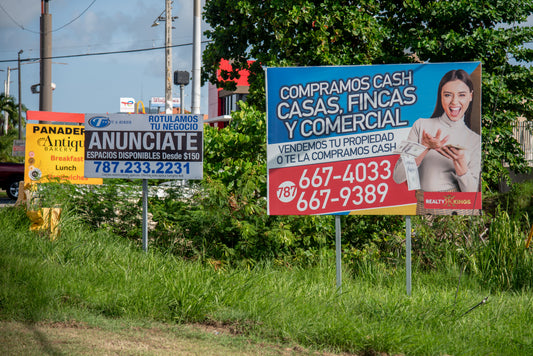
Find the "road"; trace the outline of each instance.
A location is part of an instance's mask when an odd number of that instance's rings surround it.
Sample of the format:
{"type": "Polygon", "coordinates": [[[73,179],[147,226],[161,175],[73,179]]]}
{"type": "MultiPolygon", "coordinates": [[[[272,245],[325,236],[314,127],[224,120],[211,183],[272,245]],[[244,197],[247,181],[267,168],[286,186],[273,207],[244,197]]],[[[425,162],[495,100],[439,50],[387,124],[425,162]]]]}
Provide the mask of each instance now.
{"type": "Polygon", "coordinates": [[[15,204],[15,200],[12,200],[6,197],[0,197],[0,207],[10,206],[15,204]]]}

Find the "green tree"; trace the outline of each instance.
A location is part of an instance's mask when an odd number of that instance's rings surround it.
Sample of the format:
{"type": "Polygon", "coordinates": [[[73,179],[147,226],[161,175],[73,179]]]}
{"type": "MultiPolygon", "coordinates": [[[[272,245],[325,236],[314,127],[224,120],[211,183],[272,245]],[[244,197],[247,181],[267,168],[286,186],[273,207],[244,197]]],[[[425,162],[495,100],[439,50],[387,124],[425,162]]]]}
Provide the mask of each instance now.
{"type": "MultiPolygon", "coordinates": [[[[0,96],[0,161],[5,162],[20,162],[24,159],[20,157],[13,157],[12,154],[13,141],[18,138],[18,105],[12,96],[8,96],[3,93],[0,96]],[[5,124],[3,112],[8,112],[8,127],[7,134],[5,134],[5,124]]],[[[26,112],[26,107],[22,105],[22,110],[26,112]]],[[[24,126],[24,121],[21,122],[24,126]]]]}
{"type": "Polygon", "coordinates": [[[525,65],[533,59],[533,51],[525,46],[533,40],[533,28],[525,26],[517,26],[533,14],[533,0],[452,0],[448,1],[430,0],[327,0],[323,1],[301,0],[211,0],[206,2],[204,18],[211,27],[205,34],[213,41],[208,44],[203,56],[204,68],[203,78],[228,89],[232,89],[231,79],[236,77],[239,69],[250,69],[250,102],[264,109],[264,77],[261,65],[276,66],[343,65],[422,62],[482,61],[483,66],[483,99],[484,181],[488,187],[495,187],[502,176],[508,176],[504,161],[515,171],[524,171],[526,167],[523,154],[512,134],[512,126],[520,116],[532,121],[533,70],[525,65]],[[233,72],[221,72],[222,82],[217,79],[218,64],[222,58],[232,60],[233,72]],[[248,65],[250,59],[257,61],[248,65]]]}
{"type": "Polygon", "coordinates": [[[495,188],[502,176],[508,177],[508,172],[504,165],[505,161],[515,171],[524,172],[527,168],[523,153],[512,135],[512,127],[520,116],[532,121],[533,72],[527,64],[533,60],[533,51],[525,46],[533,40],[533,28],[517,25],[524,23],[533,12],[533,0],[486,1],[474,0],[434,1],[400,1],[383,1],[380,15],[381,23],[388,28],[396,28],[384,42],[384,47],[390,49],[391,61],[401,61],[404,56],[402,52],[408,51],[415,54],[419,60],[426,62],[453,62],[478,60],[482,62],[483,68],[482,99],[482,113],[484,158],[483,177],[489,187],[495,188]]]}
{"type": "Polygon", "coordinates": [[[303,0],[268,0],[264,1],[244,0],[214,0],[206,2],[204,17],[213,29],[206,31],[206,36],[213,41],[207,45],[203,55],[203,78],[230,90],[233,84],[231,80],[237,75],[237,69],[244,68],[251,70],[249,102],[264,104],[264,78],[261,65],[278,66],[299,65],[297,66],[370,64],[383,55],[382,42],[386,33],[379,31],[378,19],[373,15],[379,11],[378,2],[373,0],[356,1],[336,0],[315,1],[303,0]],[[221,73],[223,81],[217,82],[217,70],[221,58],[233,60],[234,73],[221,73]],[[250,59],[257,60],[252,65],[246,62],[250,59]]]}
{"type": "Polygon", "coordinates": [[[331,224],[325,224],[330,217],[302,217],[268,216],[266,212],[266,149],[265,136],[266,116],[264,112],[241,102],[241,111],[234,113],[232,120],[226,128],[220,130],[212,127],[206,127],[204,146],[204,185],[209,194],[205,194],[202,204],[203,209],[202,222],[195,225],[204,224],[203,233],[211,249],[221,245],[225,246],[225,256],[216,256],[220,258],[235,257],[251,261],[266,258],[279,258],[286,255],[309,256],[310,250],[326,244],[326,237],[331,234],[331,224]]]}
{"type": "Polygon", "coordinates": [[[10,128],[13,129],[18,123],[18,106],[15,102],[14,97],[6,95],[4,92],[0,96],[0,114],[2,114],[0,117],[0,135],[3,135],[7,130],[5,130],[5,122],[3,114],[5,111],[8,115],[8,129],[10,128]]]}

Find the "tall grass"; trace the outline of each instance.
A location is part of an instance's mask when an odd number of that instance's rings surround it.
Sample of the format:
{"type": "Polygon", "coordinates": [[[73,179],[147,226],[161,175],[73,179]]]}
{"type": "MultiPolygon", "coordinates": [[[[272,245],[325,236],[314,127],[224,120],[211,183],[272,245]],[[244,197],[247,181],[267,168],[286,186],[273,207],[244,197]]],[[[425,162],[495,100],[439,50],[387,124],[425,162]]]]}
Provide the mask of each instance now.
{"type": "Polygon", "coordinates": [[[498,290],[507,289],[519,290],[523,288],[533,289],[533,251],[526,249],[526,242],[527,232],[523,228],[516,220],[512,220],[506,212],[499,212],[496,219],[493,220],[490,226],[487,238],[483,240],[476,255],[478,263],[480,277],[490,287],[498,290]]]}
{"type": "Polygon", "coordinates": [[[266,339],[295,342],[310,348],[355,352],[362,354],[384,352],[393,354],[426,355],[450,354],[457,355],[524,355],[533,353],[533,295],[529,291],[491,293],[480,285],[474,277],[463,275],[457,290],[460,270],[427,273],[416,268],[413,274],[413,292],[410,298],[405,293],[405,271],[400,267],[380,276],[344,271],[342,293],[335,287],[335,265],[333,260],[307,268],[285,268],[269,262],[258,263],[253,269],[239,268],[214,269],[211,265],[185,261],[172,255],[155,252],[143,253],[137,245],[102,231],[89,231],[75,216],[64,213],[61,237],[52,242],[45,237],[28,231],[28,222],[22,210],[2,208],[0,215],[0,318],[21,320],[113,318],[146,319],[177,323],[199,322],[227,324],[237,332],[260,336],[266,339]],[[468,312],[487,295],[489,301],[468,312]]]}
{"type": "Polygon", "coordinates": [[[496,291],[503,290],[512,290],[516,291],[533,290],[533,248],[527,249],[526,244],[530,224],[527,220],[527,214],[519,219],[513,218],[505,211],[496,208],[492,215],[488,214],[482,217],[418,217],[414,220],[413,255],[414,263],[425,270],[432,271],[452,270],[464,271],[477,279],[478,283],[488,289],[496,291]]]}

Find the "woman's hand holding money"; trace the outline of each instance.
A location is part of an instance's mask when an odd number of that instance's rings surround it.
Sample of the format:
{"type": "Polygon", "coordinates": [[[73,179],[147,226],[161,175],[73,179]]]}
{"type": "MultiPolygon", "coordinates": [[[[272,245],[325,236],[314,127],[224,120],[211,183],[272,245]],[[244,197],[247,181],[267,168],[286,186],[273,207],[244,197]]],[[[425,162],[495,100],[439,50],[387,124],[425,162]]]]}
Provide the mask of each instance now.
{"type": "Polygon", "coordinates": [[[465,157],[463,149],[456,148],[451,146],[444,146],[437,150],[437,151],[446,157],[452,160],[453,162],[456,173],[458,176],[462,176],[468,172],[468,166],[465,157]]]}

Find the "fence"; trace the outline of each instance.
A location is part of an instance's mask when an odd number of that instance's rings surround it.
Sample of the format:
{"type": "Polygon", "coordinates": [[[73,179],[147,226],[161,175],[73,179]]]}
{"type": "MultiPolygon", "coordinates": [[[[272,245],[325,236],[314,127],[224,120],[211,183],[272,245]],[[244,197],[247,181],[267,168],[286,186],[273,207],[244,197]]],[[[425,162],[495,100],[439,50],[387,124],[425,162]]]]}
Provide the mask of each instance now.
{"type": "Polygon", "coordinates": [[[521,122],[517,122],[513,129],[513,134],[515,138],[520,144],[521,148],[525,154],[525,158],[531,166],[533,163],[533,122],[523,121],[521,122]]]}

